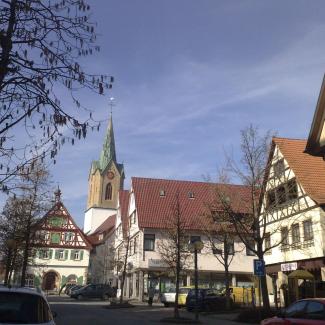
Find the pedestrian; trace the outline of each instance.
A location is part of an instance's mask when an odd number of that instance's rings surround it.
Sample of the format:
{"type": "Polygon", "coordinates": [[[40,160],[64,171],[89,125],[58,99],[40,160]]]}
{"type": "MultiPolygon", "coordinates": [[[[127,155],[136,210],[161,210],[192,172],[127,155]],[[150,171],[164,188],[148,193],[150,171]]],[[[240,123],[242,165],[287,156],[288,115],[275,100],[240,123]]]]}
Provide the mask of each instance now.
{"type": "Polygon", "coordinates": [[[151,306],[152,306],[153,300],[155,294],[155,290],[154,287],[150,286],[149,290],[148,291],[148,299],[149,297],[148,301],[148,305],[151,306]]]}

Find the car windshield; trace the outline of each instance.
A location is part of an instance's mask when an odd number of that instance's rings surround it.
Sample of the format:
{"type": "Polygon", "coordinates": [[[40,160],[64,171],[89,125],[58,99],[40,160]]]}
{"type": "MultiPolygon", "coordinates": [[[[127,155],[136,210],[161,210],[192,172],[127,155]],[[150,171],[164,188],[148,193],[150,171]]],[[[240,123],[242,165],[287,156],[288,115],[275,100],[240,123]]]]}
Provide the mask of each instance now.
{"type": "Polygon", "coordinates": [[[49,308],[46,302],[41,296],[32,294],[12,292],[0,292],[0,323],[17,324],[39,324],[49,322],[51,319],[51,315],[49,311],[49,308]]]}
{"type": "Polygon", "coordinates": [[[190,288],[180,288],[179,290],[179,294],[188,294],[188,293],[190,290],[190,288]]]}

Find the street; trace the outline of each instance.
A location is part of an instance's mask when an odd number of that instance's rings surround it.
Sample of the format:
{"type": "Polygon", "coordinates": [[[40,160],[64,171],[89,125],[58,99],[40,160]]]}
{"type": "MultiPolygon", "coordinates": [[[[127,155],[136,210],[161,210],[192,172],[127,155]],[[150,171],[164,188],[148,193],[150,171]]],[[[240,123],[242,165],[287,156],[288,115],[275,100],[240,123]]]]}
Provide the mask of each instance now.
{"type": "MultiPolygon", "coordinates": [[[[65,296],[63,297],[52,296],[48,298],[52,310],[58,314],[55,320],[57,325],[101,325],[114,324],[116,321],[116,325],[133,324],[141,324],[146,325],[158,323],[161,318],[172,316],[173,312],[173,308],[167,308],[157,305],[151,307],[144,305],[138,305],[134,308],[110,309],[103,308],[109,303],[98,300],[84,301],[78,301],[65,296]]],[[[228,320],[233,316],[228,314],[223,319],[222,315],[202,315],[200,318],[202,324],[221,324],[227,325],[244,324],[228,320]]],[[[194,318],[194,314],[182,310],[181,315],[190,318],[194,318]]]]}

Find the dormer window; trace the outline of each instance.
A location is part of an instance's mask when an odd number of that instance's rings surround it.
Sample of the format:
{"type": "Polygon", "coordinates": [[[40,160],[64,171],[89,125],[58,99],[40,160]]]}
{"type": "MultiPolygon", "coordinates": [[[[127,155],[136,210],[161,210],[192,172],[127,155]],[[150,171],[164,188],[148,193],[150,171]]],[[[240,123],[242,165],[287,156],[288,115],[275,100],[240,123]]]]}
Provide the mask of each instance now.
{"type": "Polygon", "coordinates": [[[160,197],[165,197],[166,195],[166,193],[164,189],[160,189],[159,193],[160,197]]]}
{"type": "Polygon", "coordinates": [[[188,196],[190,199],[194,199],[194,193],[190,191],[189,193],[188,191],[188,196]]]}

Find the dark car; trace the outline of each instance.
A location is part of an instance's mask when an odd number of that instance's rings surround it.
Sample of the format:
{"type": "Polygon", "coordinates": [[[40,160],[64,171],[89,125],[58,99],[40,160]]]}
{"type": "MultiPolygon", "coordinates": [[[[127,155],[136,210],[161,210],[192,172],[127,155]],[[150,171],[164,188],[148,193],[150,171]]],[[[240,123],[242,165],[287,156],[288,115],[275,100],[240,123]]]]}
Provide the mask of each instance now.
{"type": "Polygon", "coordinates": [[[109,299],[110,297],[114,297],[115,295],[114,289],[109,285],[105,284],[90,284],[88,285],[76,290],[71,291],[71,298],[75,298],[80,300],[86,298],[99,298],[105,300],[109,299]]]}
{"type": "Polygon", "coordinates": [[[64,289],[63,289],[65,294],[69,294],[72,287],[76,286],[76,284],[74,283],[69,283],[65,285],[64,289]]]}
{"type": "Polygon", "coordinates": [[[85,286],[82,285],[75,285],[71,287],[68,292],[68,294],[70,297],[72,293],[77,290],[81,289],[81,288],[85,286]]]}
{"type": "Polygon", "coordinates": [[[295,324],[308,325],[325,325],[325,298],[313,298],[311,299],[306,299],[300,300],[292,304],[287,308],[281,312],[276,317],[266,319],[261,322],[261,325],[291,325],[295,324]]]}
{"type": "MultiPolygon", "coordinates": [[[[220,295],[220,291],[219,291],[215,289],[204,289],[200,288],[199,290],[198,288],[198,308],[200,311],[204,310],[208,311],[224,309],[226,308],[226,297],[222,295],[220,295]]],[[[196,306],[195,289],[191,289],[188,294],[186,300],[186,307],[188,311],[190,311],[194,310],[196,306]]],[[[230,302],[232,305],[232,298],[230,302]]]]}

